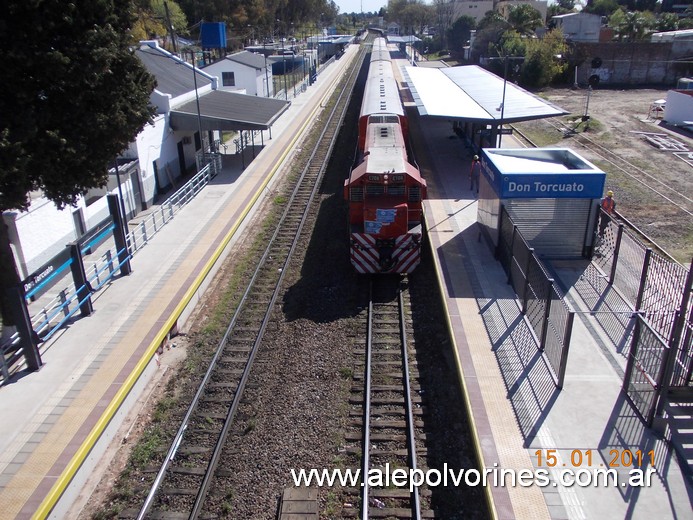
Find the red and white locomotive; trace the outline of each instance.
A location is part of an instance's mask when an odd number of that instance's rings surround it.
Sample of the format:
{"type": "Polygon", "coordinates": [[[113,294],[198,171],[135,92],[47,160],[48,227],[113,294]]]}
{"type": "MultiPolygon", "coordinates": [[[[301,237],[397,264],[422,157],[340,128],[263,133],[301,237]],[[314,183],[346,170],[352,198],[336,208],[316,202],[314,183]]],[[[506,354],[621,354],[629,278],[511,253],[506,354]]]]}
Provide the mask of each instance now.
{"type": "Polygon", "coordinates": [[[358,162],[344,185],[344,197],[349,202],[350,256],[352,265],[361,273],[410,273],[420,264],[423,216],[422,203],[426,196],[426,184],[417,167],[409,162],[406,144],[408,125],[386,40],[378,37],[374,42],[359,120],[358,162]]]}

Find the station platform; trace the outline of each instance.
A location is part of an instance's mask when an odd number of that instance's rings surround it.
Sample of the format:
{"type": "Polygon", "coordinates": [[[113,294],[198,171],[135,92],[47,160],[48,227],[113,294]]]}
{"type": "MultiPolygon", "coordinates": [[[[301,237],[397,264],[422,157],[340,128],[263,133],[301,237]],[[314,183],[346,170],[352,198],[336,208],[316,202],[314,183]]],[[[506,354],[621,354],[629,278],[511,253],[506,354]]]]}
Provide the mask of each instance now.
{"type": "MultiPolygon", "coordinates": [[[[692,487],[671,446],[643,425],[622,394],[618,368],[625,362],[585,314],[576,318],[564,387],[559,392],[545,367],[504,272],[476,228],[476,200],[469,188],[471,153],[453,133],[450,122],[420,118],[415,123],[429,151],[421,162],[430,189],[426,209],[429,244],[436,262],[460,377],[482,467],[537,470],[537,450],[554,450],[561,465],[550,472],[572,467],[571,454],[592,452],[592,467],[612,461],[611,450],[655,451],[657,472],[651,486],[614,488],[566,486],[488,487],[493,517],[503,519],[691,518],[692,487]]],[[[142,405],[174,350],[158,358],[156,352],[174,326],[182,327],[225,255],[233,248],[257,205],[268,194],[290,158],[292,148],[358,49],[352,45],[344,57],[322,70],[317,82],[297,98],[272,128],[272,138],[244,170],[238,158],[225,160],[223,171],[132,260],[133,274],[116,280],[95,298],[93,316],[75,321],[40,348],[45,366],[0,388],[4,411],[0,429],[0,518],[74,518],[89,491],[89,479],[127,415],[142,405]]],[[[558,274],[574,280],[574,266],[562,266],[558,274]]]]}
{"type": "MultiPolygon", "coordinates": [[[[503,269],[478,229],[476,193],[471,192],[469,174],[473,153],[454,133],[450,121],[412,116],[409,110],[411,132],[424,142],[428,151],[417,159],[429,186],[425,208],[429,245],[433,253],[456,356],[456,361],[482,468],[511,468],[517,471],[544,469],[550,473],[548,486],[489,486],[487,490],[494,518],[503,519],[693,518],[692,507],[691,467],[677,456],[674,446],[643,424],[621,390],[626,359],[601,331],[594,316],[577,308],[563,389],[559,391],[539,350],[533,332],[521,313],[521,306],[503,269]],[[557,473],[567,471],[574,473],[597,468],[618,470],[619,487],[562,485],[557,473]],[[655,463],[650,486],[634,487],[626,485],[629,467],[622,467],[621,458],[628,449],[635,456],[639,449],[646,461],[651,453],[655,463]]],[[[586,261],[552,265],[573,306],[580,306],[580,298],[571,286],[585,267],[586,261]]],[[[503,147],[521,146],[510,136],[504,136],[503,147]]]]}
{"type": "Polygon", "coordinates": [[[254,159],[246,148],[245,170],[238,155],[224,157],[222,171],[131,260],[132,272],[129,276],[117,278],[93,297],[95,312],[89,317],[76,320],[39,347],[44,364],[39,371],[16,375],[0,389],[3,410],[0,435],[0,519],[55,518],[75,518],[97,481],[90,478],[127,415],[139,409],[166,368],[167,356],[175,356],[174,348],[159,357],[157,351],[175,326],[183,331],[185,322],[221,264],[264,198],[272,195],[272,187],[283,174],[303,133],[317,116],[345,70],[357,55],[358,45],[351,45],[341,58],[322,67],[315,83],[291,100],[291,106],[264,135],[264,146],[254,159]]]}

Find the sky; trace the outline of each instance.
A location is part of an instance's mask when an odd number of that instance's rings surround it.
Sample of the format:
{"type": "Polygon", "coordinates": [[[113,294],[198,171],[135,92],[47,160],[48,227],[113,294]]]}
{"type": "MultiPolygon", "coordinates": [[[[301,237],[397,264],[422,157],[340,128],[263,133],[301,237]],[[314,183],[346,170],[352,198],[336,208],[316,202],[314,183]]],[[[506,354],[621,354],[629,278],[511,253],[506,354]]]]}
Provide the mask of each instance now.
{"type": "Polygon", "coordinates": [[[387,0],[335,0],[335,2],[339,8],[341,14],[356,12],[356,13],[365,12],[378,12],[381,7],[387,6],[387,0]]]}

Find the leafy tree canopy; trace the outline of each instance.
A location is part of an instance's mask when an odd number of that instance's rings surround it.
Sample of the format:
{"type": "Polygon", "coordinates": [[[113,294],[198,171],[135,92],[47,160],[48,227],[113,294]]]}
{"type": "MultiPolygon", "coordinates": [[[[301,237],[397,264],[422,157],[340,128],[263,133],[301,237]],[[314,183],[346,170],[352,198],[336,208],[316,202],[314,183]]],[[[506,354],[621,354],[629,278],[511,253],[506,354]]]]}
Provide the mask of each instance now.
{"type": "Polygon", "coordinates": [[[613,28],[617,36],[619,41],[641,41],[647,38],[656,25],[656,17],[650,12],[625,12],[620,8],[609,17],[609,26],[613,28]]]}
{"type": "MultiPolygon", "coordinates": [[[[28,209],[30,192],[40,190],[60,207],[74,203],[79,195],[88,189],[104,185],[107,180],[107,167],[129,144],[154,113],[148,99],[156,82],[129,48],[132,20],[130,0],[11,0],[0,15],[0,45],[3,50],[4,81],[0,90],[0,210],[28,209]]],[[[11,300],[7,299],[8,289],[20,282],[3,220],[0,224],[0,308],[4,325],[14,325],[11,300]]]]}
{"type": "Polygon", "coordinates": [[[310,26],[334,24],[339,13],[339,8],[333,0],[214,0],[179,0],[178,2],[192,27],[203,21],[225,22],[228,28],[237,32],[246,32],[249,25],[253,27],[253,31],[257,36],[271,34],[277,27],[277,20],[285,26],[281,27],[285,33],[293,22],[296,31],[310,26]]]}
{"type": "Polygon", "coordinates": [[[525,35],[531,35],[539,27],[541,27],[545,24],[540,12],[528,4],[522,4],[518,5],[512,5],[509,10],[507,20],[513,30],[525,35]]]}
{"type": "Polygon", "coordinates": [[[583,12],[600,15],[601,16],[609,16],[617,10],[619,9],[619,3],[615,0],[595,0],[583,8],[583,12]]]}
{"type": "Polygon", "coordinates": [[[471,32],[476,26],[475,18],[466,15],[458,18],[453,24],[449,31],[448,38],[451,48],[458,50],[461,50],[466,45],[470,38],[471,32]]]}
{"type": "Polygon", "coordinates": [[[26,209],[29,203],[28,193],[42,189],[46,196],[60,206],[74,203],[77,196],[88,189],[106,184],[108,164],[128,145],[153,114],[148,101],[155,82],[129,48],[132,21],[129,0],[74,0],[68,3],[58,0],[12,0],[4,10],[0,24],[0,45],[4,52],[3,61],[6,81],[2,83],[0,134],[0,209],[26,209]]]}
{"type": "Polygon", "coordinates": [[[132,38],[136,41],[158,37],[168,34],[166,14],[164,3],[166,1],[171,24],[178,35],[184,36],[188,34],[188,21],[180,6],[174,0],[137,0],[135,3],[135,14],[136,20],[132,28],[132,38]]]}

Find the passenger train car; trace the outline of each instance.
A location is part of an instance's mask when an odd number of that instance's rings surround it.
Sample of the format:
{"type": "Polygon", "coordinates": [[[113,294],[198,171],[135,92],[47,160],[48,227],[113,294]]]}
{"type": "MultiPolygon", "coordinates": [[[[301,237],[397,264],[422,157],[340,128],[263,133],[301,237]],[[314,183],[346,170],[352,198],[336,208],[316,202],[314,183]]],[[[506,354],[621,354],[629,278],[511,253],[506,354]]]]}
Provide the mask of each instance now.
{"type": "Polygon", "coordinates": [[[359,273],[410,273],[420,264],[423,216],[422,203],[426,196],[426,182],[421,178],[418,168],[409,161],[406,144],[408,125],[385,39],[379,38],[374,41],[359,119],[359,133],[357,151],[357,163],[344,185],[344,196],[349,205],[350,255],[352,264],[359,273]]]}

